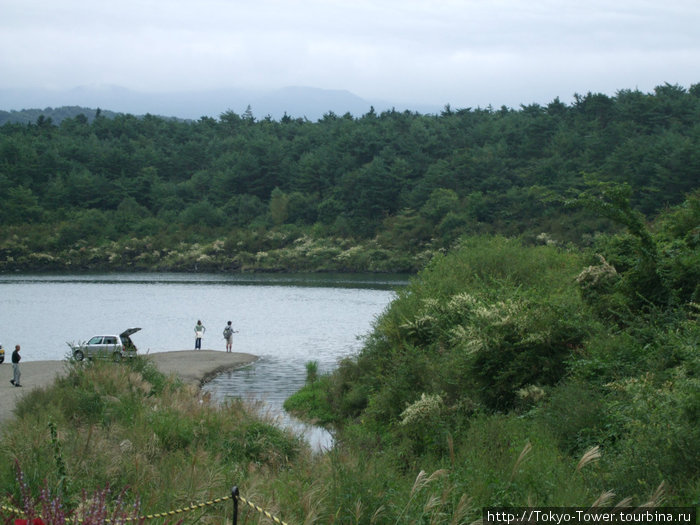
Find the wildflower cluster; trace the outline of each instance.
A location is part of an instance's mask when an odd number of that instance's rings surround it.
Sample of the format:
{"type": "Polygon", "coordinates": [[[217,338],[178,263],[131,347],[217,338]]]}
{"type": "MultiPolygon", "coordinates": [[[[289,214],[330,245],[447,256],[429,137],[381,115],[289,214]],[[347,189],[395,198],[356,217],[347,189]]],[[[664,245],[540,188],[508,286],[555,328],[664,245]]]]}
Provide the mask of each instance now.
{"type": "Polygon", "coordinates": [[[619,276],[615,268],[610,264],[606,260],[602,255],[597,255],[600,261],[600,265],[593,265],[586,268],[576,277],[576,281],[584,290],[589,289],[596,289],[610,285],[617,280],[619,276]]]}
{"type": "Polygon", "coordinates": [[[45,523],[55,525],[62,525],[68,523],[80,523],[84,525],[103,524],[108,522],[119,525],[137,521],[141,504],[135,502],[130,504],[125,501],[125,492],[119,493],[114,501],[110,502],[111,490],[107,488],[97,491],[91,495],[84,493],[76,509],[72,511],[67,508],[62,495],[53,493],[48,486],[44,486],[35,500],[31,495],[31,491],[25,480],[24,473],[16,462],[17,478],[21,496],[21,509],[16,509],[16,522],[39,523],[45,523]]]}
{"type": "Polygon", "coordinates": [[[443,401],[440,395],[435,394],[429,395],[422,393],[420,399],[409,405],[401,414],[401,425],[406,425],[423,422],[439,415],[443,407],[443,401]]]}
{"type": "Polygon", "coordinates": [[[529,403],[535,404],[542,400],[546,396],[546,392],[540,387],[535,385],[529,385],[520,389],[516,391],[517,396],[521,401],[529,403]]]}

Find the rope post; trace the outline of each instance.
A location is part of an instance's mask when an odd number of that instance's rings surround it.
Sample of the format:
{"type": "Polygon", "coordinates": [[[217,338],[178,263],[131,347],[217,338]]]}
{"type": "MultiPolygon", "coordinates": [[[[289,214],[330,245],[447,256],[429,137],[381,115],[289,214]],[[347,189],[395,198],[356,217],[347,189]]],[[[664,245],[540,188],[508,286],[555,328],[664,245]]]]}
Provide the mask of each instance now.
{"type": "Polygon", "coordinates": [[[238,508],[239,490],[237,486],[233,486],[231,493],[233,502],[233,516],[232,525],[237,525],[238,512],[238,508]]]}

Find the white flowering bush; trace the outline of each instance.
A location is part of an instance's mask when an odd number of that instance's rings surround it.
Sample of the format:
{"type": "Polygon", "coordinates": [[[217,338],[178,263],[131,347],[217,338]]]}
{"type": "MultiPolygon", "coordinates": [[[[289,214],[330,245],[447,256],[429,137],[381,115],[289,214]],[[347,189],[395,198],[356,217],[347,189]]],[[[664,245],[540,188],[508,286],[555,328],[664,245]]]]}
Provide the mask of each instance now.
{"type": "Polygon", "coordinates": [[[614,266],[608,263],[602,255],[598,255],[601,264],[588,266],[576,277],[576,281],[583,290],[594,290],[607,289],[620,278],[614,266]]]}
{"type": "Polygon", "coordinates": [[[212,253],[217,254],[224,252],[225,248],[225,240],[221,239],[217,239],[211,244],[211,248],[210,249],[212,253]]]}
{"type": "Polygon", "coordinates": [[[356,418],[360,413],[369,421],[395,421],[400,436],[417,440],[427,450],[443,447],[445,435],[461,431],[461,423],[472,414],[526,408],[547,400],[541,395],[567,375],[567,360],[580,351],[590,328],[590,313],[582,303],[575,280],[583,265],[579,257],[548,247],[521,247],[517,242],[498,239],[469,243],[448,255],[436,255],[419,277],[398,294],[398,298],[379,319],[351,374],[343,374],[332,386],[342,402],[359,391],[355,384],[362,383],[362,402],[354,402],[347,414],[356,418]],[[427,433],[430,429],[438,431],[433,439],[427,433]]]}
{"type": "Polygon", "coordinates": [[[535,404],[539,402],[545,398],[546,394],[545,390],[538,386],[534,385],[529,385],[525,387],[518,390],[517,393],[518,398],[524,403],[529,404],[535,404]]]}
{"type": "Polygon", "coordinates": [[[613,318],[618,315],[612,312],[619,312],[627,310],[627,302],[624,297],[621,286],[623,284],[622,275],[601,255],[597,255],[600,264],[588,266],[579,273],[575,280],[578,286],[581,297],[601,318],[613,318]]]}
{"type": "Polygon", "coordinates": [[[443,406],[443,401],[440,395],[435,394],[429,395],[422,393],[420,398],[408,406],[401,414],[401,425],[405,426],[410,424],[423,423],[439,416],[443,406]]]}
{"type": "Polygon", "coordinates": [[[415,304],[412,317],[404,317],[398,332],[404,345],[420,349],[428,355],[443,356],[446,364],[440,381],[442,389],[454,397],[466,388],[477,388],[481,400],[487,407],[501,410],[542,400],[541,392],[527,389],[529,385],[550,385],[557,382],[565,370],[565,360],[585,335],[579,298],[570,293],[555,300],[548,296],[541,296],[516,287],[503,290],[494,295],[469,291],[459,291],[444,298],[435,295],[421,298],[415,304]],[[527,392],[526,399],[520,396],[527,392]]]}

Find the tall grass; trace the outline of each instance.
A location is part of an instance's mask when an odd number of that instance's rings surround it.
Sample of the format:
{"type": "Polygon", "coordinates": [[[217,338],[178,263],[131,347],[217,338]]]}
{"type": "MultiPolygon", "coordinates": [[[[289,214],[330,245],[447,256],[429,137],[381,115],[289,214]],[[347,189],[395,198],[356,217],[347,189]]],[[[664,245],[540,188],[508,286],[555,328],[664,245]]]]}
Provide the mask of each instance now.
{"type": "MultiPolygon", "coordinates": [[[[333,374],[319,376],[313,363],[307,368],[309,383],[289,405],[335,425],[335,448],[325,454],[313,454],[299,437],[279,428],[241,401],[214,406],[205,394],[160,374],[146,359],[125,363],[73,363],[65,377],[45,389],[28,393],[17,406],[17,418],[5,426],[0,454],[0,485],[9,502],[36,501],[46,488],[70,510],[84,506],[84,494],[103,494],[108,511],[140,503],[141,513],[159,512],[226,495],[235,483],[243,496],[290,523],[381,524],[411,523],[452,524],[474,522],[484,506],[604,506],[666,503],[679,506],[698,503],[700,439],[698,324],[692,309],[655,307],[622,323],[602,317],[579,292],[576,277],[585,263],[578,255],[551,247],[524,247],[513,241],[497,238],[465,240],[452,255],[438,256],[378,320],[359,355],[343,361],[333,374]],[[21,466],[25,493],[17,485],[15,462],[21,466]]],[[[203,523],[222,523],[231,509],[213,507],[193,517],[203,523]]],[[[246,508],[243,523],[267,523],[265,518],[246,508]]]]}
{"type": "MultiPolygon", "coordinates": [[[[136,508],[142,514],[162,512],[228,495],[233,484],[238,485],[243,496],[290,523],[446,523],[469,523],[478,518],[482,506],[496,502],[556,504],[571,503],[572,494],[592,503],[597,495],[586,487],[586,476],[577,474],[575,461],[562,458],[551,439],[534,432],[534,424],[510,417],[476,419],[466,434],[455,440],[449,435],[443,446],[452,448],[452,455],[425,457],[422,465],[405,463],[395,454],[370,455],[352,445],[356,441],[350,428],[335,449],[325,454],[314,454],[296,437],[258,416],[255,408],[237,401],[216,407],[199,391],[157,374],[139,364],[90,363],[73,365],[66,377],[50,387],[29,393],[18,405],[17,418],[6,425],[0,456],[6,467],[0,470],[0,484],[10,503],[38,514],[46,513],[45,501],[60,501],[66,517],[76,512],[121,516],[136,508]],[[22,470],[22,484],[17,483],[15,464],[22,470]],[[526,453],[521,453],[526,442],[532,444],[526,453]],[[84,510],[94,502],[100,503],[92,510],[84,510]],[[89,409],[79,405],[89,399],[89,409]]],[[[231,507],[227,504],[198,511],[192,517],[202,523],[217,523],[230,518],[231,507]]],[[[248,509],[241,509],[247,523],[265,523],[265,518],[248,509]]]]}
{"type": "MultiPolygon", "coordinates": [[[[274,473],[289,466],[304,450],[299,438],[275,426],[272,421],[262,419],[242,402],[230,402],[223,406],[215,406],[195,389],[159,375],[137,362],[130,364],[93,363],[75,364],[66,377],[52,386],[28,393],[18,404],[17,418],[5,425],[1,455],[6,466],[18,462],[29,491],[36,497],[45,485],[54,489],[60,487],[65,508],[77,508],[84,494],[109,487],[113,494],[129,489],[124,496],[129,504],[140,500],[143,512],[156,512],[180,507],[229,494],[233,484],[243,485],[256,472],[274,473]],[[56,430],[52,437],[49,421],[56,430]]],[[[19,501],[20,495],[11,469],[0,469],[0,486],[19,501]]]]}

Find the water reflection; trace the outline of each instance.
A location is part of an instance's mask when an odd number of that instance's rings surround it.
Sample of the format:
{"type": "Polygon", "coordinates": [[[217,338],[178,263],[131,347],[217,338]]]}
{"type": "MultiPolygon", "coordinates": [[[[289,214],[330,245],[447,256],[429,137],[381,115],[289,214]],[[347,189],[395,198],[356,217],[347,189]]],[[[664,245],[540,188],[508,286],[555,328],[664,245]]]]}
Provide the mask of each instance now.
{"type": "Polygon", "coordinates": [[[139,283],[150,284],[183,284],[214,285],[227,284],[265,286],[293,286],[393,290],[406,284],[408,277],[404,274],[354,274],[332,273],[298,273],[288,274],[280,273],[258,274],[237,273],[225,274],[199,273],[175,273],[161,272],[159,273],[105,273],[61,274],[0,274],[0,284],[27,283],[80,283],[113,284],[139,283]]]}

